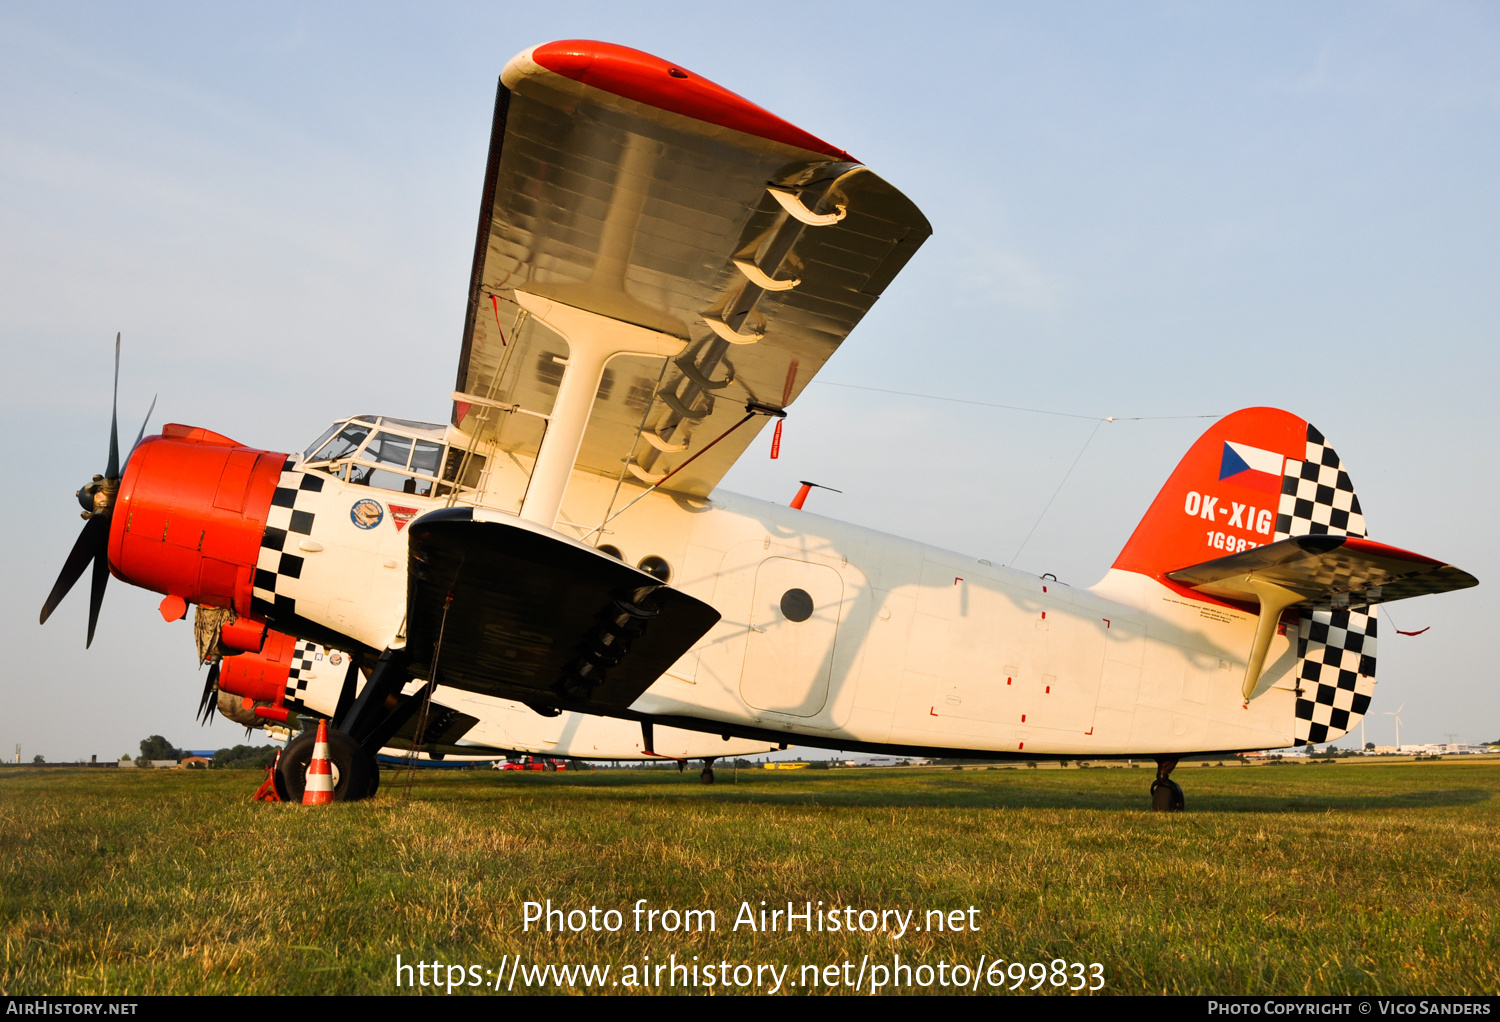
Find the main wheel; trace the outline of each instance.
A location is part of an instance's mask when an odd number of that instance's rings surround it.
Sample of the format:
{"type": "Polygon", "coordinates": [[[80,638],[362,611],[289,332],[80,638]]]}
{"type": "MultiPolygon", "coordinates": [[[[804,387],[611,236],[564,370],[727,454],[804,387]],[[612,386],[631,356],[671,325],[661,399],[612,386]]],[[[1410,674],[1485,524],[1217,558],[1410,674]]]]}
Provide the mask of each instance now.
{"type": "MultiPolygon", "coordinates": [[[[375,758],[345,733],[330,729],[328,733],[328,748],[334,783],[334,801],[353,801],[370,797],[379,786],[378,768],[375,758]]],[[[309,729],[287,743],[277,770],[276,788],[283,801],[301,802],[306,784],[306,774],[311,761],[317,733],[309,729]]]]}
{"type": "Polygon", "coordinates": [[[1183,811],[1185,803],[1182,788],[1174,781],[1169,778],[1160,778],[1152,782],[1151,788],[1152,810],[1157,811],[1177,812],[1183,811]]]}
{"type": "Polygon", "coordinates": [[[711,767],[704,767],[700,774],[700,780],[702,784],[709,785],[714,784],[714,773],[711,767]]]}

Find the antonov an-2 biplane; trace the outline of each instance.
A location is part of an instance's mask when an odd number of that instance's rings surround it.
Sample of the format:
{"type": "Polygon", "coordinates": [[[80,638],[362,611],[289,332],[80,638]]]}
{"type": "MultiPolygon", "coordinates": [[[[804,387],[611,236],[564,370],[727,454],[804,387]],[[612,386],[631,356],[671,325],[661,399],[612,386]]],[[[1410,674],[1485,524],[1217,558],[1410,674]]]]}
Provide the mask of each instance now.
{"type": "MultiPolygon", "coordinates": [[[[137,446],[79,493],[89,519],[42,613],[43,620],[93,560],[90,636],[109,574],[159,593],[169,621],[195,606],[201,646],[209,658],[263,649],[272,632],[356,658],[331,705],[335,758],[345,779],[367,776],[377,747],[412,722],[435,687],[521,703],[543,714],[578,713],[776,744],[973,757],[1155,757],[1154,806],[1181,807],[1181,789],[1167,776],[1182,755],[1330,742],[1366,713],[1375,682],[1376,603],[1477,584],[1455,567],[1367,539],[1360,505],[1340,459],[1318,429],[1287,411],[1255,407],[1221,418],[1189,450],[1102,581],[1088,590],[715,489],[727,469],[800,393],[931,232],[911,201],[850,155],[681,67],[619,45],[569,40],[533,47],[506,64],[498,92],[450,424],[434,425],[364,414],[337,422],[300,454],[260,451],[199,427],[169,425],[137,446]]],[[[339,797],[361,798],[368,789],[349,779],[339,797]]]]}

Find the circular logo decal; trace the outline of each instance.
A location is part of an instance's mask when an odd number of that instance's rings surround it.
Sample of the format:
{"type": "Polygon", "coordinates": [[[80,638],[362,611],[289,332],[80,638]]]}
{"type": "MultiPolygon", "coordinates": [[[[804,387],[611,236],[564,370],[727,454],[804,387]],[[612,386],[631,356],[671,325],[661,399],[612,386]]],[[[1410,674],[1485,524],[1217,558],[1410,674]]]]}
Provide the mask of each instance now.
{"type": "Polygon", "coordinates": [[[342,656],[338,653],[333,653],[330,657],[330,661],[332,665],[337,666],[342,663],[342,656]]]}
{"type": "Polygon", "coordinates": [[[377,527],[383,519],[384,513],[382,506],[373,499],[366,498],[358,501],[352,506],[350,514],[352,522],[359,528],[367,530],[377,527]]]}

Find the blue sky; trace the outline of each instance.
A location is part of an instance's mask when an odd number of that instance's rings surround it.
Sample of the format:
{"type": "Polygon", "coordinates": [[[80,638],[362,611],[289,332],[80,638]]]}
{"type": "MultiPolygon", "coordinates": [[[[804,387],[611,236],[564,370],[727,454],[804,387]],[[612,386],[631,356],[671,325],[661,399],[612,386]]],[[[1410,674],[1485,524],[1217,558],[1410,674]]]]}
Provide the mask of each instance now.
{"type": "Polygon", "coordinates": [[[779,461],[767,458],[768,434],[725,483],[735,491],[785,502],[803,477],[839,488],[808,503],[816,511],[1087,585],[1098,579],[1206,419],[1179,418],[1263,403],[1287,408],[1318,424],[1345,459],[1375,538],[1455,562],[1481,578],[1480,589],[1393,605],[1401,629],[1433,628],[1414,640],[1385,633],[1368,739],[1389,743],[1401,704],[1404,741],[1500,739],[1488,634],[1496,614],[1497,545],[1484,510],[1496,497],[1494,336],[1500,317],[1500,11],[1483,4],[754,4],[546,5],[298,6],[8,4],[0,13],[0,385],[6,479],[3,623],[9,657],[0,678],[0,752],[114,758],[154,731],[188,748],[232,744],[243,733],[223,721],[201,731],[191,718],[200,686],[188,626],[162,624],[153,595],[113,582],[93,650],[82,650],[87,595],[78,589],[43,629],[35,615],[80,525],[71,493],[104,465],[113,333],[124,331],[121,429],[132,431],[159,390],[156,418],[206,426],[260,447],[299,449],[336,416],[367,411],[443,421],[456,361],[496,75],[512,53],[550,38],[595,37],[654,51],[726,86],[853,153],[914,198],[936,233],[824,371],[819,380],[1122,419],[1100,428],[1044,518],[1037,520],[1095,423],[815,384],[792,410],[779,461]]]}

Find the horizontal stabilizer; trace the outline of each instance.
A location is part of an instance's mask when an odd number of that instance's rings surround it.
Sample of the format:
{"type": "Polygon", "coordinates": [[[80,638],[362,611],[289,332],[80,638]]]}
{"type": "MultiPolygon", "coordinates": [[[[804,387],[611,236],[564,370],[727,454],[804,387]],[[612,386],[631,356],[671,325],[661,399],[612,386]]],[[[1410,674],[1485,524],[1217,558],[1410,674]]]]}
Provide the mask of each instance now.
{"type": "Polygon", "coordinates": [[[1297,603],[1342,609],[1477,586],[1477,579],[1462,570],[1427,557],[1354,536],[1325,534],[1297,536],[1167,573],[1167,579],[1215,598],[1240,601],[1255,600],[1260,606],[1256,632],[1248,658],[1242,694],[1247,701],[1256,693],[1270,642],[1283,611],[1297,603]]]}
{"type": "Polygon", "coordinates": [[[1401,549],[1357,537],[1337,535],[1308,535],[1294,537],[1166,573],[1166,578],[1215,598],[1244,601],[1248,596],[1260,602],[1260,591],[1267,583],[1299,595],[1299,601],[1342,608],[1360,606],[1477,586],[1474,576],[1451,565],[1401,549]]]}

